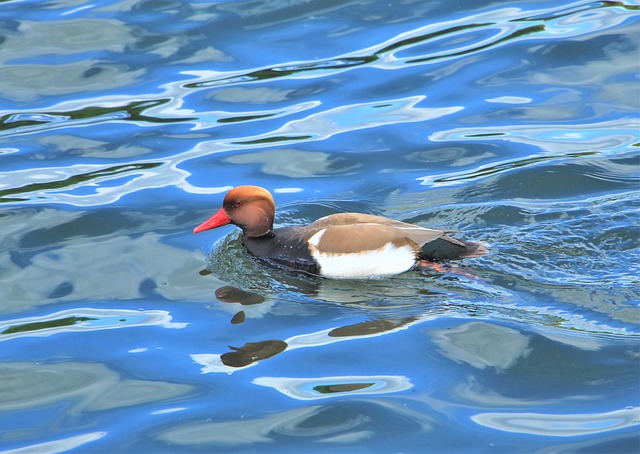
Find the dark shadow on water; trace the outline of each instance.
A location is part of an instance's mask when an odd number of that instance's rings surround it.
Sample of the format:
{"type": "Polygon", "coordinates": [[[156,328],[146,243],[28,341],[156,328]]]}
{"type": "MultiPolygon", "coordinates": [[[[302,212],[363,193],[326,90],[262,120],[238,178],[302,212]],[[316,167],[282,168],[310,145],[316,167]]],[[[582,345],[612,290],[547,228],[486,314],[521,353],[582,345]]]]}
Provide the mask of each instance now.
{"type": "Polygon", "coordinates": [[[97,318],[89,317],[80,317],[72,316],[59,319],[37,322],[28,323],[12,326],[0,332],[0,334],[8,334],[21,333],[49,329],[75,325],[87,321],[97,320],[97,318]]]}
{"type": "Polygon", "coordinates": [[[233,303],[239,303],[243,305],[253,305],[262,303],[265,299],[264,297],[256,293],[249,292],[230,286],[225,286],[215,290],[215,295],[218,300],[222,302],[233,303]]]}
{"type": "Polygon", "coordinates": [[[258,342],[249,342],[241,347],[236,347],[228,346],[232,351],[221,355],[221,359],[224,364],[231,367],[244,367],[258,361],[270,358],[286,350],[287,346],[286,342],[278,340],[266,340],[258,342]]]}

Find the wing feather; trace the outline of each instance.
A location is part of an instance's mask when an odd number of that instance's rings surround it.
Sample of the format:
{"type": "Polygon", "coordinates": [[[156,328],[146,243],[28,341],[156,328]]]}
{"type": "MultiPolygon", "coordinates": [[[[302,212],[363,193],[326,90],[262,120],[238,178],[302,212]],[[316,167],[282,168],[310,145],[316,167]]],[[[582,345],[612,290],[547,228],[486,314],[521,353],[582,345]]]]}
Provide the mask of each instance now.
{"type": "Polygon", "coordinates": [[[320,230],[319,234],[315,236],[317,249],[325,253],[355,253],[380,249],[390,243],[400,246],[410,244],[416,252],[420,250],[420,246],[443,236],[444,231],[420,228],[405,228],[399,229],[395,226],[375,224],[356,224],[354,225],[338,225],[330,226],[320,230]]]}

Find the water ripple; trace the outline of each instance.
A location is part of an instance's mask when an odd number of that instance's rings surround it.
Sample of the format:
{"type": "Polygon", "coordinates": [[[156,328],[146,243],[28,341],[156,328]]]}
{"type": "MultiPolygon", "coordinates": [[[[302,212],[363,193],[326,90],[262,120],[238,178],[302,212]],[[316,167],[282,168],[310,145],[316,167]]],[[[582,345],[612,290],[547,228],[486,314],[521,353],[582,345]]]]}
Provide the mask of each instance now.
{"type": "Polygon", "coordinates": [[[440,23],[432,24],[402,33],[378,45],[338,57],[324,60],[290,63],[246,72],[224,73],[209,71],[190,71],[184,73],[198,77],[198,81],[184,84],[184,88],[205,88],[233,84],[264,81],[276,78],[312,78],[338,74],[347,70],[369,66],[384,69],[400,69],[407,65],[431,63],[464,57],[512,42],[527,39],[550,39],[569,38],[617,26],[632,17],[638,7],[620,2],[594,2],[586,1],[544,10],[523,11],[519,8],[503,8],[440,23]],[[424,49],[429,52],[421,55],[415,51],[424,49]],[[399,56],[402,51],[411,54],[405,57],[399,56]]]}
{"type": "Polygon", "coordinates": [[[188,324],[172,322],[168,312],[155,310],[135,311],[129,310],[84,308],[61,311],[45,316],[30,317],[0,322],[0,341],[14,339],[19,337],[32,336],[42,337],[65,332],[78,332],[153,325],[176,329],[184,328],[188,324]]]}
{"type": "Polygon", "coordinates": [[[33,170],[15,171],[4,176],[8,188],[0,192],[0,202],[41,203],[44,198],[49,202],[71,204],[77,206],[91,206],[108,204],[116,201],[125,195],[138,190],[174,185],[190,193],[220,193],[220,188],[200,188],[192,186],[187,180],[191,173],[179,168],[184,162],[217,153],[234,150],[240,146],[244,149],[262,148],[266,146],[277,146],[287,143],[325,139],[337,134],[389,124],[425,121],[454,113],[463,108],[459,106],[432,108],[416,106],[426,97],[415,96],[401,99],[392,99],[371,103],[362,103],[344,106],[309,115],[301,119],[291,121],[269,133],[230,140],[219,140],[201,141],[192,149],[182,153],[177,153],[165,158],[163,164],[153,161],[138,160],[135,164],[118,166],[82,165],[38,170],[41,175],[58,176],[63,173],[66,178],[24,186],[12,186],[12,182],[20,182],[34,177],[33,170]],[[107,184],[110,180],[123,179],[115,186],[107,184]],[[66,188],[66,193],[58,189],[66,188]],[[78,192],[81,187],[86,190],[78,192]]]}
{"type": "Polygon", "coordinates": [[[473,169],[436,175],[432,175],[419,178],[423,185],[431,186],[454,185],[540,164],[561,160],[580,159],[591,156],[619,154],[632,151],[638,141],[639,120],[634,118],[623,118],[616,120],[598,123],[575,125],[507,125],[499,127],[475,128],[462,128],[434,133],[429,139],[438,142],[447,142],[499,140],[530,145],[545,152],[538,154],[531,154],[525,157],[481,165],[473,169]]]}
{"type": "Polygon", "coordinates": [[[474,415],[470,418],[477,424],[502,431],[532,435],[540,435],[556,437],[567,437],[582,436],[636,427],[640,424],[640,408],[632,407],[603,413],[563,414],[517,413],[482,413],[474,415]]]}
{"type": "Polygon", "coordinates": [[[40,111],[0,111],[0,136],[28,134],[56,127],[77,127],[89,124],[123,121],[144,125],[196,122],[196,129],[227,122],[264,119],[288,113],[260,112],[239,114],[220,112],[198,112],[190,109],[182,111],[173,107],[182,104],[188,95],[204,89],[269,81],[276,79],[303,79],[334,76],[346,71],[367,67],[382,69],[401,69],[407,66],[437,63],[469,56],[510,43],[528,39],[551,40],[576,37],[617,26],[633,17],[638,7],[620,2],[578,2],[571,5],[542,10],[523,10],[519,8],[503,8],[440,23],[427,25],[398,35],[372,47],[328,59],[285,63],[279,65],[233,72],[185,70],[182,74],[196,78],[190,81],[178,81],[165,84],[163,94],[130,97],[114,96],[84,99],[80,108],[69,110],[68,102],[40,111]]]}
{"type": "MultiPolygon", "coordinates": [[[[271,66],[239,71],[182,71],[191,81],[178,80],[163,85],[161,94],[113,95],[67,101],[46,109],[0,111],[0,136],[17,137],[61,128],[66,129],[115,123],[131,123],[144,127],[165,127],[172,124],[185,125],[190,129],[207,131],[219,126],[250,122],[267,122],[280,118],[292,118],[257,135],[225,137],[202,141],[191,150],[172,155],[159,164],[157,160],[124,162],[121,166],[84,165],[61,168],[39,169],[42,175],[52,175],[52,179],[43,183],[19,184],[28,176],[19,171],[5,175],[0,200],[4,203],[54,202],[83,206],[103,205],[117,201],[123,196],[144,189],[174,185],[189,193],[209,193],[221,190],[197,187],[188,182],[190,173],[179,168],[185,161],[216,153],[270,146],[288,145],[327,139],[339,133],[405,122],[426,122],[464,110],[461,106],[430,108],[416,106],[424,102],[425,94],[328,108],[316,99],[299,102],[276,108],[239,112],[201,109],[191,105],[188,98],[203,90],[283,79],[287,80],[331,77],[344,72],[367,67],[386,70],[394,70],[471,56],[509,43],[532,39],[536,40],[573,38],[617,26],[633,18],[638,7],[620,2],[577,2],[543,10],[526,10],[519,8],[501,8],[404,31],[374,46],[327,59],[284,63],[271,66]],[[303,111],[312,111],[306,117],[298,118],[303,111]]],[[[455,130],[431,135],[434,141],[462,139],[466,140],[490,137],[533,144],[546,148],[552,125],[525,127],[518,126],[478,130],[455,130]]],[[[592,123],[574,127],[577,136],[571,139],[566,131],[564,143],[579,142],[582,153],[586,146],[612,149],[627,145],[637,136],[637,124],[630,121],[612,124],[619,132],[600,139],[594,136],[592,123]]],[[[458,174],[424,177],[424,184],[447,184],[474,179],[509,169],[549,160],[548,156],[541,157],[531,156],[522,161],[494,164],[458,174]]],[[[608,125],[603,122],[594,129],[603,131],[608,125]]]]}
{"type": "MultiPolygon", "coordinates": [[[[136,163],[106,167],[98,166],[77,165],[66,167],[51,168],[43,169],[35,174],[33,169],[12,172],[5,176],[5,182],[0,184],[0,188],[10,186],[14,181],[17,183],[30,180],[41,180],[21,186],[14,186],[7,189],[0,189],[0,202],[25,202],[31,200],[38,203],[42,203],[44,199],[52,198],[54,200],[58,197],[54,194],[66,189],[70,191],[85,186],[93,187],[97,192],[101,192],[95,187],[102,182],[103,186],[109,180],[119,179],[124,176],[130,177],[143,174],[163,164],[154,161],[146,163],[136,163]],[[33,193],[36,196],[28,196],[33,193]]],[[[80,196],[69,194],[69,197],[83,197],[87,195],[80,196]]],[[[107,191],[104,186],[102,192],[107,191]]]]}
{"type": "Polygon", "coordinates": [[[108,432],[100,431],[98,432],[90,432],[80,435],[72,436],[36,444],[33,444],[12,449],[9,451],[0,451],[0,453],[13,454],[27,454],[41,452],[57,453],[64,452],[75,449],[92,442],[99,440],[109,434],[108,432]]]}
{"type": "Polygon", "coordinates": [[[70,450],[139,451],[152,446],[214,451],[327,448],[335,450],[419,450],[425,442],[463,452],[471,446],[509,446],[514,450],[561,451],[573,443],[593,452],[633,446],[630,431],[637,429],[636,372],[638,329],[638,190],[637,1],[566,0],[559,2],[313,2],[303,1],[180,2],[124,0],[81,5],[82,1],[4,2],[0,12],[0,203],[3,228],[1,264],[3,295],[0,344],[11,347],[2,367],[3,443],[15,452],[70,450]],[[267,186],[277,195],[279,225],[300,224],[337,211],[348,210],[379,214],[431,227],[460,228],[465,237],[491,243],[491,255],[455,265],[461,273],[421,271],[376,281],[333,281],[260,268],[245,252],[237,232],[218,242],[207,261],[206,251],[231,228],[192,237],[192,226],[230,185],[243,183],[267,186]],[[125,421],[137,421],[135,437],[125,421]]]}
{"type": "Polygon", "coordinates": [[[253,384],[273,388],[285,395],[294,399],[303,400],[313,400],[350,395],[360,395],[385,394],[407,390],[414,386],[406,376],[377,376],[340,376],[305,378],[277,377],[259,377],[252,380],[253,384]]]}

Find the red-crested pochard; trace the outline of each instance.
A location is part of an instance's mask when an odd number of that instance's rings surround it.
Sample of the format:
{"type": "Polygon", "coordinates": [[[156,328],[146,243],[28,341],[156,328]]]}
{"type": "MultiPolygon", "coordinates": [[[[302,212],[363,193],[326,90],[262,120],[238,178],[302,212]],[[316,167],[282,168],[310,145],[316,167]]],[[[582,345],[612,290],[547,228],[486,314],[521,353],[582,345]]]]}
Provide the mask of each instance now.
{"type": "Polygon", "coordinates": [[[421,261],[453,260],[484,255],[487,251],[483,244],[458,240],[447,235],[453,230],[431,229],[374,215],[355,213],[342,213],[326,216],[306,226],[293,226],[273,229],[275,213],[275,201],[268,190],[255,186],[239,186],[229,191],[224,199],[222,208],[206,221],[195,228],[194,233],[222,226],[230,223],[242,228],[244,243],[250,253],[259,259],[272,265],[332,278],[368,278],[402,273],[420,265],[421,261]]]}

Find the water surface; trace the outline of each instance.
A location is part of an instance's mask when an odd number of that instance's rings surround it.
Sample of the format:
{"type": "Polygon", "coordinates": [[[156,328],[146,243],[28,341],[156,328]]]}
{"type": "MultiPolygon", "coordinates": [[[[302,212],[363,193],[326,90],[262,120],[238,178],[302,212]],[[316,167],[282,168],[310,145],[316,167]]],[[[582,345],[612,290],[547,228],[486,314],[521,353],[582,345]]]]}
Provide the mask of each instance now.
{"type": "Polygon", "coordinates": [[[638,2],[287,1],[116,1],[92,3],[71,0],[46,2],[6,1],[0,5],[0,272],[0,450],[6,452],[636,452],[640,449],[638,221],[639,165],[638,2]],[[192,229],[219,207],[224,191],[240,184],[257,184],[272,190],[278,204],[277,225],[302,224],[334,212],[361,211],[427,226],[459,229],[464,237],[489,243],[490,255],[457,264],[444,272],[424,270],[375,281],[332,281],[262,268],[244,253],[237,231],[229,226],[193,237],[192,229]]]}

